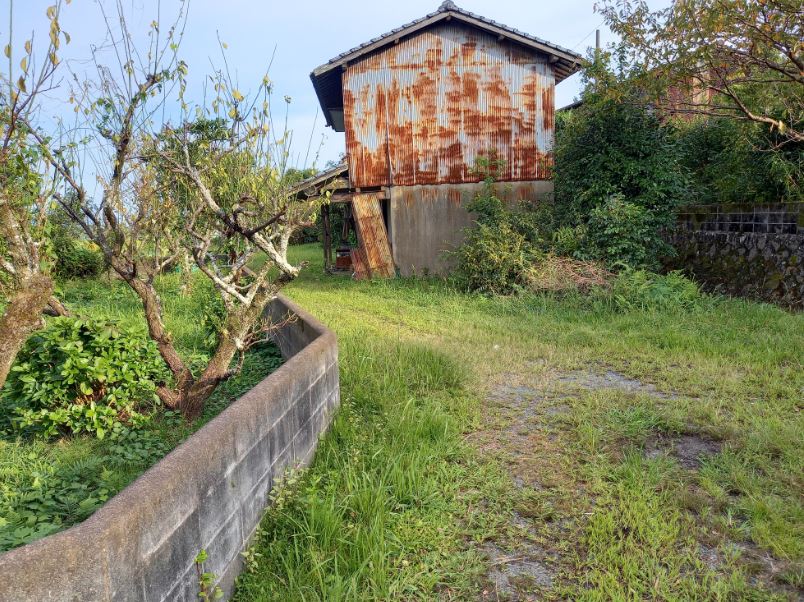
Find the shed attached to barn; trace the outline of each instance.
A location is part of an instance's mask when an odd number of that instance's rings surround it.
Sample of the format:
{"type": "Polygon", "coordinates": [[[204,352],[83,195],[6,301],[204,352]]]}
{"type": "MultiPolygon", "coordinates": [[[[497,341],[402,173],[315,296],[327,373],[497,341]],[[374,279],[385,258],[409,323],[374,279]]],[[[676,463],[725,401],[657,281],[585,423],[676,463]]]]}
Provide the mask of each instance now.
{"type": "Polygon", "coordinates": [[[493,156],[502,163],[496,175],[501,196],[513,200],[537,201],[552,193],[552,181],[555,85],[579,69],[582,58],[574,52],[461,9],[448,0],[437,11],[339,55],[310,74],[328,125],[346,134],[346,165],[335,176],[349,183],[338,191],[338,199],[350,202],[359,244],[356,261],[365,262],[367,275],[429,273],[442,273],[449,267],[442,253],[458,245],[472,220],[464,205],[479,192],[481,178],[476,169],[477,158],[493,156]]]}

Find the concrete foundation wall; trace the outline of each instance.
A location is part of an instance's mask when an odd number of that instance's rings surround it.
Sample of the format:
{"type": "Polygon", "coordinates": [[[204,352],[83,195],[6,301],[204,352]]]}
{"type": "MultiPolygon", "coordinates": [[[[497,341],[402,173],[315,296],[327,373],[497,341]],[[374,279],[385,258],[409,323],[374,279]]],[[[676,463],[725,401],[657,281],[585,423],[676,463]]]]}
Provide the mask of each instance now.
{"type": "Polygon", "coordinates": [[[194,559],[202,548],[209,553],[203,570],[215,573],[228,598],[241,567],[241,555],[259,523],[274,481],[288,468],[308,463],[339,402],[338,355],[336,336],[304,311],[286,299],[278,298],[267,311],[277,324],[290,313],[297,318],[280,329],[276,338],[287,362],[235,402],[82,523],[67,530],[0,555],[0,600],[17,602],[74,601],[107,601],[188,602],[198,600],[198,581],[194,559]]]}
{"type": "MultiPolygon", "coordinates": [[[[444,256],[444,252],[458,247],[464,239],[463,230],[473,224],[472,217],[465,207],[478,193],[483,185],[479,183],[468,184],[452,184],[429,186],[397,186],[390,189],[389,235],[395,264],[403,276],[429,274],[444,274],[449,271],[451,262],[444,256]]],[[[512,205],[519,201],[531,201],[536,202],[550,198],[553,192],[553,182],[545,180],[527,182],[495,183],[495,189],[498,196],[512,205]]]]}

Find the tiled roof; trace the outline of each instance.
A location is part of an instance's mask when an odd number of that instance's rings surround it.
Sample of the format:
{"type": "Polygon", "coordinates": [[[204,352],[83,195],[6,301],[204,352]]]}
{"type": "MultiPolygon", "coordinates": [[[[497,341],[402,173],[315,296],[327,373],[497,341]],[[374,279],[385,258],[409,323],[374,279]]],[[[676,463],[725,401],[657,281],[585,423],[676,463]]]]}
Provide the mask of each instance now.
{"type": "Polygon", "coordinates": [[[584,58],[569,49],[560,46],[482,16],[460,8],[452,0],[447,0],[439,6],[438,10],[374,38],[360,45],[338,55],[316,69],[312,73],[317,74],[325,70],[330,65],[339,63],[354,54],[387,38],[391,41],[394,36],[422,22],[437,16],[442,13],[455,13],[503,30],[515,35],[529,40],[575,58],[579,64],[584,58]]]}

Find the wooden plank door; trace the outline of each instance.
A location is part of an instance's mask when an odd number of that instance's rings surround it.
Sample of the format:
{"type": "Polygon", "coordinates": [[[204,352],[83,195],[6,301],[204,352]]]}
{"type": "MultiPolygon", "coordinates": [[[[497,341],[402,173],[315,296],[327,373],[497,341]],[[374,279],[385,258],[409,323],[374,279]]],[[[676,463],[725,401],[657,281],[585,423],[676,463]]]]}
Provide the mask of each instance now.
{"type": "Polygon", "coordinates": [[[396,274],[387,232],[383,218],[379,196],[373,193],[353,195],[352,204],[353,216],[355,221],[358,239],[366,261],[366,266],[369,277],[392,277],[396,274]]]}

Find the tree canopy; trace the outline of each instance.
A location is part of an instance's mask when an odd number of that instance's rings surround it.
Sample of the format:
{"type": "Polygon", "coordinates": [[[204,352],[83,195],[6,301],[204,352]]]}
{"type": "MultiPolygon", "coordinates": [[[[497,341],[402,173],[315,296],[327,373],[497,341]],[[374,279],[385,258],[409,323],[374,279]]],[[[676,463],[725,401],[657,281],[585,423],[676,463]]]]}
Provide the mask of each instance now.
{"type": "Polygon", "coordinates": [[[667,8],[651,12],[646,0],[604,0],[598,7],[611,30],[621,38],[620,50],[625,60],[630,80],[665,103],[670,90],[673,111],[733,118],[760,123],[781,135],[783,141],[804,142],[804,12],[800,0],[677,0],[667,8]]]}

